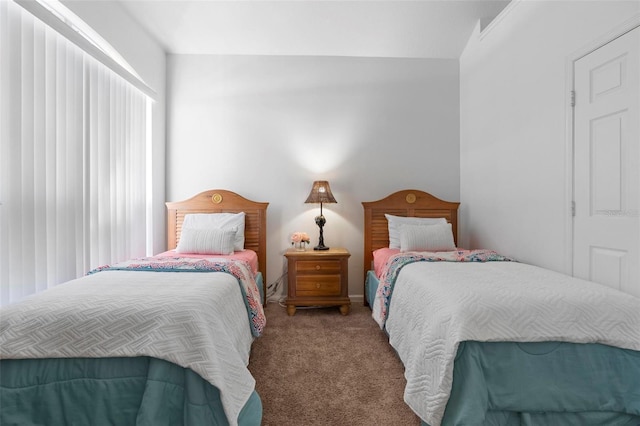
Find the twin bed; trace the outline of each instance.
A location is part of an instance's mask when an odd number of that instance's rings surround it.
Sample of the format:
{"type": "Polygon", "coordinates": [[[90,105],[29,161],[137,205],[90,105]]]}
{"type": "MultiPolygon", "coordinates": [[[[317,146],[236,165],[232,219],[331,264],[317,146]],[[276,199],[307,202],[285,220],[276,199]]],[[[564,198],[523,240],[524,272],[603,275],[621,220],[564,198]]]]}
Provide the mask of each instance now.
{"type": "Polygon", "coordinates": [[[264,327],[266,247],[266,203],[252,202],[230,191],[212,190],[203,192],[185,201],[168,204],[168,251],[152,258],[137,259],[96,269],[87,275],[3,308],[0,315],[0,424],[19,424],[260,425],[263,405],[255,389],[255,382],[247,368],[252,343],[264,327]]]}
{"type": "Polygon", "coordinates": [[[375,202],[363,202],[365,222],[364,249],[365,297],[377,322],[387,333],[405,368],[405,400],[426,425],[640,425],[640,300],[610,288],[521,263],[487,250],[464,250],[455,248],[458,204],[440,200],[422,191],[405,189],[375,202]],[[402,217],[429,218],[420,223],[420,219],[407,223],[402,217]],[[432,229],[449,230],[447,238],[432,229]]]}

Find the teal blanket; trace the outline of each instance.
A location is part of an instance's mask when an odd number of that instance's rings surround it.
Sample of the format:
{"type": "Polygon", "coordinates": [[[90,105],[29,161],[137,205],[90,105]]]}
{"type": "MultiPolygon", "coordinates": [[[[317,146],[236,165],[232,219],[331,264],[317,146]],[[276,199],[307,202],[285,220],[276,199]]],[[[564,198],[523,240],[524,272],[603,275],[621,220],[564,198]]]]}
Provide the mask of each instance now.
{"type": "MultiPolygon", "coordinates": [[[[4,426],[17,425],[100,425],[173,426],[185,425],[198,426],[225,426],[229,424],[222,407],[219,390],[192,371],[163,360],[146,357],[132,358],[88,358],[0,360],[0,424],[4,426]]],[[[256,426],[261,425],[262,403],[255,390],[239,414],[239,425],[256,426]]]]}

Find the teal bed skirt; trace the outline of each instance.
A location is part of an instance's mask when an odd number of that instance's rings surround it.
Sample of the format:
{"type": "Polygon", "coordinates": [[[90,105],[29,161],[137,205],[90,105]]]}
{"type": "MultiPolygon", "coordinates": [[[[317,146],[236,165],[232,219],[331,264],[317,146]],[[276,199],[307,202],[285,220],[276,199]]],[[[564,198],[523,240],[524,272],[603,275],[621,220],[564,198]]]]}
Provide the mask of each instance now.
{"type": "Polygon", "coordinates": [[[379,282],[379,281],[375,274],[374,270],[368,270],[365,281],[365,296],[368,306],[372,307],[375,296],[379,282]]]}
{"type": "MultiPolygon", "coordinates": [[[[146,357],[134,358],[56,359],[0,360],[0,424],[4,426],[15,425],[103,425],[172,426],[181,425],[204,426],[208,425],[221,426],[229,424],[222,407],[219,390],[191,370],[163,360],[146,357]]],[[[238,424],[244,426],[260,426],[262,417],[262,403],[255,390],[239,414],[238,424]]]]}
{"type": "Polygon", "coordinates": [[[263,277],[261,273],[262,272],[258,272],[255,278],[257,286],[259,291],[261,303],[265,306],[265,296],[266,298],[263,282],[263,277]]]}
{"type": "MultiPolygon", "coordinates": [[[[486,342],[466,341],[459,345],[454,364],[452,389],[441,425],[542,426],[554,425],[571,426],[640,426],[640,352],[598,344],[579,344],[563,342],[486,342]]],[[[373,271],[369,271],[365,283],[365,296],[371,307],[379,281],[373,271]]]]}
{"type": "Polygon", "coordinates": [[[454,366],[452,390],[442,425],[515,425],[612,426],[621,425],[640,426],[640,352],[621,349],[599,344],[580,344],[557,342],[518,343],[508,342],[482,342],[468,341],[460,343],[454,366]]]}

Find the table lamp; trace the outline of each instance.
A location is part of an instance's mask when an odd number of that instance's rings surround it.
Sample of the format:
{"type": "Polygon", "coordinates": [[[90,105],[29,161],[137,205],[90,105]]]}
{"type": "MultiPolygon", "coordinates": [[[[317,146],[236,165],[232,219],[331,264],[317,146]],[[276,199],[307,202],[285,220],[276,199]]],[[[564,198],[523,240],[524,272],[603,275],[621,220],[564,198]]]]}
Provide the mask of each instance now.
{"type": "Polygon", "coordinates": [[[323,226],[325,225],[326,221],[322,213],[322,203],[337,203],[331,191],[328,181],[315,181],[313,184],[312,189],[305,203],[320,203],[320,215],[315,217],[315,222],[319,228],[319,240],[318,245],[313,250],[327,250],[330,248],[324,245],[323,232],[323,226]]]}

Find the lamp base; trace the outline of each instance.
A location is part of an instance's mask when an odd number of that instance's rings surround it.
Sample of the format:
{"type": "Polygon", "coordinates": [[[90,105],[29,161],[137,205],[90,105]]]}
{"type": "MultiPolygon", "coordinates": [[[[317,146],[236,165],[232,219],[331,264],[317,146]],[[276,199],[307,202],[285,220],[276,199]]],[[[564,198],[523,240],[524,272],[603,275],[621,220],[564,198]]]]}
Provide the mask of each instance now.
{"type": "MultiPolygon", "coordinates": [[[[315,222],[318,226],[319,228],[319,238],[318,245],[313,249],[316,251],[322,251],[329,250],[329,247],[324,246],[323,229],[324,224],[325,225],[326,221],[322,213],[320,215],[315,218],[315,222]]],[[[321,208],[321,212],[322,212],[322,206],[321,208]]]]}

